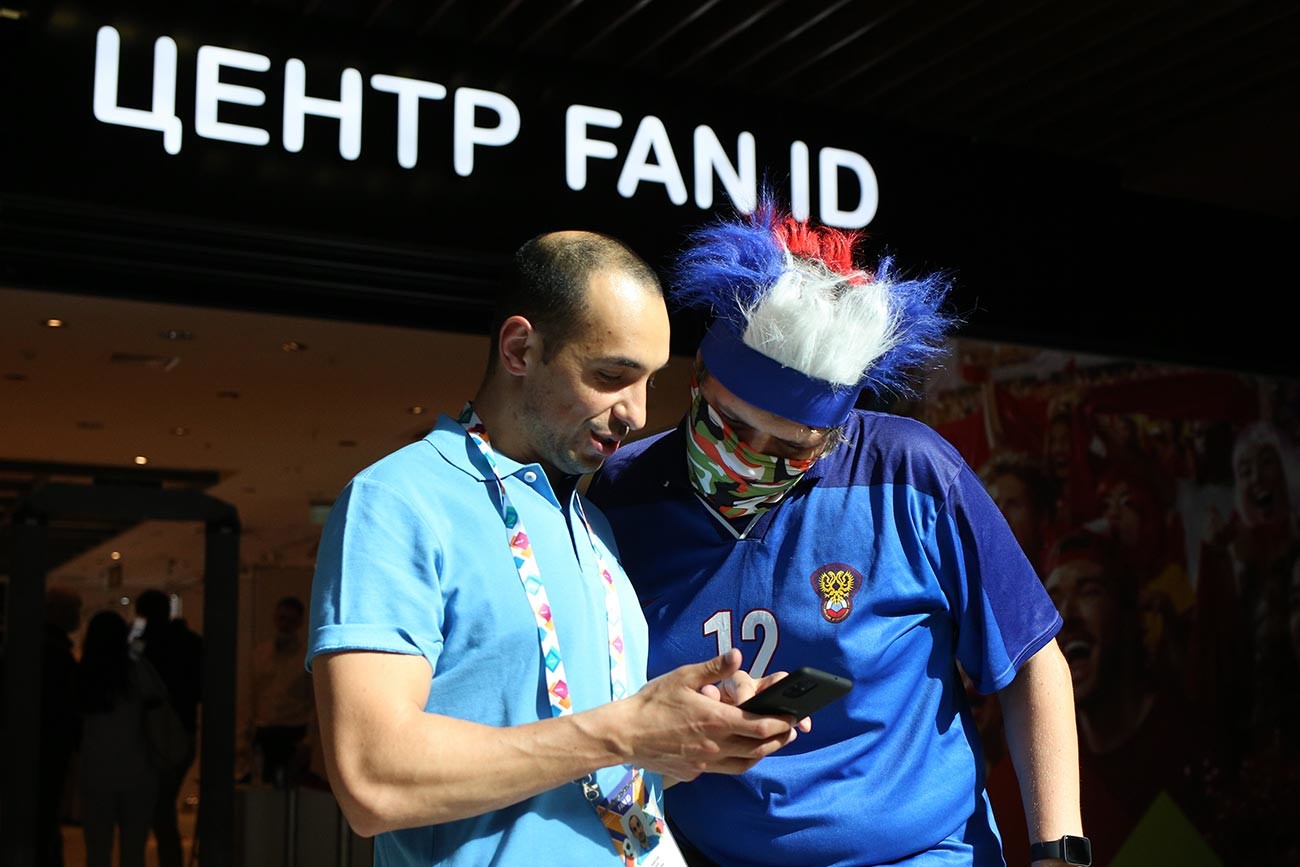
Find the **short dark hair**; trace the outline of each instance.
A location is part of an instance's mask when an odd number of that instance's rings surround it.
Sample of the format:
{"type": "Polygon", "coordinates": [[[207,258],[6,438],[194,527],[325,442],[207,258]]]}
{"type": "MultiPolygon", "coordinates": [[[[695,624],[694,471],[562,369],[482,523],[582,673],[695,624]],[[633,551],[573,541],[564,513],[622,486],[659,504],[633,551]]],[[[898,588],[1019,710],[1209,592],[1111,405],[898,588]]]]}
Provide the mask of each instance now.
{"type": "Polygon", "coordinates": [[[156,589],[147,589],[139,594],[136,600],[135,609],[137,614],[142,617],[148,622],[166,621],[170,619],[171,607],[170,597],[163,591],[156,589]]]}
{"type": "Polygon", "coordinates": [[[1137,619],[1138,603],[1138,581],[1131,569],[1118,542],[1111,537],[1086,528],[1078,527],[1065,532],[1052,546],[1043,578],[1048,577],[1059,567],[1078,560],[1089,562],[1099,566],[1106,577],[1106,585],[1114,598],[1122,617],[1137,619]]]}
{"type": "Polygon", "coordinates": [[[1019,479],[1028,489],[1035,510],[1045,519],[1050,520],[1055,516],[1058,493],[1058,482],[1045,471],[1042,462],[1022,451],[1000,451],[993,454],[978,472],[981,480],[987,489],[1001,476],[1012,476],[1019,479]]]}
{"type": "Polygon", "coordinates": [[[521,246],[514,254],[509,272],[502,284],[493,308],[489,370],[494,369],[498,355],[500,328],[508,317],[515,315],[525,316],[544,336],[543,363],[547,361],[587,324],[587,288],[589,279],[596,271],[611,270],[625,273],[662,296],[663,290],[653,269],[621,241],[594,231],[560,235],[552,233],[536,236],[521,246]]]}
{"type": "Polygon", "coordinates": [[[299,616],[303,615],[305,610],[303,602],[295,596],[284,596],[279,599],[276,604],[276,608],[283,607],[292,608],[299,616]]]}

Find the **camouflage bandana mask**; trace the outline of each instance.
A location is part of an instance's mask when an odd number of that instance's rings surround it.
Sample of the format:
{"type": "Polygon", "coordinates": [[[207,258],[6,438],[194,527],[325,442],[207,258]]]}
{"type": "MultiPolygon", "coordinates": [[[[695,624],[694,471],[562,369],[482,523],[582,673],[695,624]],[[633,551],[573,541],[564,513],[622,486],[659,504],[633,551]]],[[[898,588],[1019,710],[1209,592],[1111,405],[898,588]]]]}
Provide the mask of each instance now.
{"type": "Polygon", "coordinates": [[[697,383],[691,383],[692,403],[686,445],[689,477],[695,490],[725,519],[739,519],[758,515],[775,505],[802,477],[815,460],[797,460],[766,455],[753,451],[742,441],[701,395],[697,383]]]}

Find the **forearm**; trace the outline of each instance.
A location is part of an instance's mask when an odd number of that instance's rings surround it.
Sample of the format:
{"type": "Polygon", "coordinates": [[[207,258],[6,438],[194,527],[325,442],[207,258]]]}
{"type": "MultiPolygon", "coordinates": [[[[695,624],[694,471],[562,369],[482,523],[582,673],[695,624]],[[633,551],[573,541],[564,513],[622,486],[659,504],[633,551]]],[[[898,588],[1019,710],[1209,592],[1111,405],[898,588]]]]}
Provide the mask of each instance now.
{"type": "Polygon", "coordinates": [[[323,748],[333,790],[352,828],[366,835],[399,828],[440,823],[494,811],[579,778],[599,768],[627,763],[685,780],[704,772],[741,773],[768,754],[788,744],[797,734],[787,721],[748,714],[700,693],[701,688],[735,674],[741,657],[736,650],[708,662],[683,667],[654,680],[631,697],[576,714],[513,727],[496,727],[425,712],[431,671],[423,657],[378,653],[342,653],[317,657],[314,678],[323,748]]]}
{"type": "Polygon", "coordinates": [[[400,828],[442,823],[498,810],[569,782],[594,770],[625,761],[610,738],[599,735],[615,724],[592,719],[617,712],[611,705],[594,711],[512,727],[488,726],[415,710],[383,725],[342,725],[326,736],[326,759],[334,789],[352,826],[365,836],[400,828]]]}
{"type": "Polygon", "coordinates": [[[1004,714],[1008,746],[1017,772],[1031,842],[1057,839],[1066,834],[1082,835],[1079,799],[1079,761],[1072,686],[1068,666],[1054,640],[1023,665],[1014,681],[998,694],[1004,714]]]}

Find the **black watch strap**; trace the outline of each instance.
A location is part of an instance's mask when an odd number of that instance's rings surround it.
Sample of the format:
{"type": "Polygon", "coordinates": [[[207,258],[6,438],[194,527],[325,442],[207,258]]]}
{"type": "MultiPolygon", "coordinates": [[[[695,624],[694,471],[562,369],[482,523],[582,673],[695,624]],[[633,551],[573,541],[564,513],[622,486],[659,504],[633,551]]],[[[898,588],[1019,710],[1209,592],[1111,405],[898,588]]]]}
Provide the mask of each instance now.
{"type": "Polygon", "coordinates": [[[1086,837],[1066,835],[1058,840],[1033,843],[1030,848],[1030,855],[1031,861],[1051,859],[1059,860],[1071,865],[1081,865],[1087,867],[1092,864],[1090,840],[1086,837]]]}

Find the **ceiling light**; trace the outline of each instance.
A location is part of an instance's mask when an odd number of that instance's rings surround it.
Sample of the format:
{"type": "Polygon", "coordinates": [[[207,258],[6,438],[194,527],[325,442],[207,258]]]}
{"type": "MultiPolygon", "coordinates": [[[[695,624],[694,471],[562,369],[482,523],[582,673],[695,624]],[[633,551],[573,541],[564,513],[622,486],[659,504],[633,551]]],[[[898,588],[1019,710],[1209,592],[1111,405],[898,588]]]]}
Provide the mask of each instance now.
{"type": "Polygon", "coordinates": [[[66,326],[66,321],[58,318],[50,318],[43,321],[43,325],[50,328],[61,328],[66,326]]]}
{"type": "Polygon", "coordinates": [[[116,561],[121,559],[121,552],[117,551],[113,551],[110,555],[111,559],[116,561]]]}
{"type": "Polygon", "coordinates": [[[119,600],[120,604],[125,607],[125,606],[129,606],[131,601],[129,596],[122,596],[119,600]]]}
{"type": "Polygon", "coordinates": [[[176,426],[171,429],[171,434],[175,436],[185,436],[189,434],[189,429],[184,426],[176,426]]]}
{"type": "Polygon", "coordinates": [[[177,341],[182,340],[192,340],[194,336],[193,331],[176,329],[167,329],[159,332],[159,336],[164,339],[177,341]]]}
{"type": "Polygon", "coordinates": [[[420,415],[425,412],[425,408],[419,405],[415,405],[408,408],[407,413],[414,415],[420,415]]]}
{"type": "Polygon", "coordinates": [[[134,463],[141,466],[148,464],[148,458],[142,455],[138,455],[134,457],[134,463]]]}
{"type": "Polygon", "coordinates": [[[290,340],[282,344],[282,349],[287,352],[294,352],[305,351],[308,347],[306,345],[297,341],[290,340]]]}

